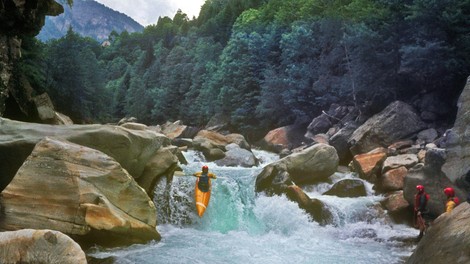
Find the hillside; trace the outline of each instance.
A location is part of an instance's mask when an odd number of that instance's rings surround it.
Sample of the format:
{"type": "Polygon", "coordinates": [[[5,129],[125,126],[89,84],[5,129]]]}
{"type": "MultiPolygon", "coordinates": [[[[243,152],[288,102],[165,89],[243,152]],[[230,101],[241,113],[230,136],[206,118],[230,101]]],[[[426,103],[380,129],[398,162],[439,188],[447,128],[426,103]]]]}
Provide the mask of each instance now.
{"type": "Polygon", "coordinates": [[[88,36],[100,41],[107,39],[109,35],[113,30],[119,33],[126,31],[130,33],[135,32],[141,32],[144,27],[126,15],[117,11],[111,9],[99,3],[92,0],[75,0],[72,9],[68,5],[64,5],[65,12],[57,17],[53,17],[47,16],[45,25],[37,37],[38,38],[43,41],[50,39],[60,38],[65,35],[69,27],[72,26],[73,30],[83,36],[88,36]]]}

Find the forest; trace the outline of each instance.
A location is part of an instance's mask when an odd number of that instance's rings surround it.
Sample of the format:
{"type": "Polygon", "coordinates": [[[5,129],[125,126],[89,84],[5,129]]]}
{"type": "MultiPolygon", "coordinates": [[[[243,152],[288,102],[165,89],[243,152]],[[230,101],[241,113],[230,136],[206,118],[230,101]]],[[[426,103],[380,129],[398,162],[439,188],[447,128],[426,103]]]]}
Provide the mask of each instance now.
{"type": "MultiPolygon", "coordinates": [[[[23,40],[23,58],[17,70],[25,73],[37,91],[48,91],[57,110],[71,117],[76,123],[115,122],[124,117],[135,117],[142,123],[155,125],[168,121],[182,120],[184,124],[202,127],[216,114],[229,118],[232,131],[241,133],[251,140],[258,139],[271,129],[289,124],[306,124],[334,103],[355,106],[370,114],[376,113],[396,99],[412,103],[423,94],[437,94],[440,99],[434,107],[455,107],[457,98],[470,72],[470,0],[211,0],[206,0],[197,18],[191,19],[180,10],[173,18],[161,16],[156,24],[145,27],[142,33],[110,33],[110,46],[102,47],[100,43],[90,38],[79,36],[71,27],[64,38],[42,42],[33,37],[23,40]]],[[[447,111],[438,117],[444,122],[453,117],[447,111]]]]}

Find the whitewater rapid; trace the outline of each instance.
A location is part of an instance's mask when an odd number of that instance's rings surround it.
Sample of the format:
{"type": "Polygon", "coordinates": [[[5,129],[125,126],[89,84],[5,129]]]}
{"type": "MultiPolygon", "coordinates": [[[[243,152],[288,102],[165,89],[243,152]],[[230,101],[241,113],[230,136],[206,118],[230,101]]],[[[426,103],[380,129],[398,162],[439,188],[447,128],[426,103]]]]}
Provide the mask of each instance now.
{"type": "Polygon", "coordinates": [[[107,249],[95,248],[86,253],[96,258],[111,258],[117,263],[262,263],[268,264],[303,263],[307,264],[328,263],[368,264],[401,263],[412,253],[414,246],[403,244],[399,238],[409,238],[417,236],[418,231],[405,225],[393,224],[386,218],[378,205],[384,197],[375,195],[371,184],[365,182],[369,196],[356,198],[341,198],[322,194],[337,181],[346,178],[358,178],[354,175],[338,173],[331,177],[331,182],[303,188],[310,197],[319,199],[328,205],[334,216],[334,225],[321,226],[310,220],[309,216],[293,202],[282,196],[267,197],[263,194],[256,194],[254,190],[256,177],[265,165],[278,159],[277,155],[261,151],[253,151],[261,161],[261,165],[253,168],[223,167],[205,161],[200,153],[193,151],[184,153],[189,165],[182,166],[185,176],[175,176],[170,184],[162,183],[156,188],[155,198],[158,214],[158,230],[162,237],[161,241],[121,248],[107,249]],[[193,196],[195,177],[188,176],[197,171],[205,164],[209,165],[210,171],[216,174],[219,178],[213,181],[212,196],[207,210],[202,219],[195,212],[193,196]]]}

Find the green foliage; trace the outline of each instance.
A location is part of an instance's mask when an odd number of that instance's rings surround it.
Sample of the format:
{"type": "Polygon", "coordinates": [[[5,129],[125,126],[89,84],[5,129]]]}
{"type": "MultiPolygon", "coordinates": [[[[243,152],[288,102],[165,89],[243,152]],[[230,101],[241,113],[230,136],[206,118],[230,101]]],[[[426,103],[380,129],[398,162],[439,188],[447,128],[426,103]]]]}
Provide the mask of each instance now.
{"type": "Polygon", "coordinates": [[[25,36],[22,41],[22,58],[19,62],[17,66],[20,74],[26,76],[30,83],[35,89],[36,93],[40,94],[44,92],[45,82],[45,71],[44,64],[46,55],[44,51],[44,44],[36,39],[31,37],[25,36]]]}
{"type": "Polygon", "coordinates": [[[47,56],[46,65],[46,73],[47,89],[58,110],[68,115],[75,120],[102,120],[108,116],[108,109],[110,98],[104,88],[105,86],[104,72],[98,63],[97,54],[93,51],[98,49],[99,44],[93,40],[88,38],[82,38],[70,29],[65,37],[51,42],[46,51],[47,56]]]}
{"type": "Polygon", "coordinates": [[[136,116],[140,122],[152,124],[181,119],[186,125],[203,126],[215,114],[229,115],[232,127],[254,141],[267,131],[278,126],[307,122],[334,103],[357,106],[371,114],[382,109],[391,100],[406,100],[426,90],[440,92],[448,103],[461,88],[470,70],[470,0],[290,0],[208,0],[204,4],[197,20],[190,20],[180,9],[173,18],[161,17],[155,25],[147,26],[142,33],[110,33],[111,46],[102,49],[97,43],[70,32],[62,39],[41,45],[33,44],[23,69],[40,86],[46,86],[61,110],[79,119],[97,119],[111,114],[114,120],[127,116],[136,116]],[[47,67],[40,67],[42,59],[47,62],[47,67]]]}

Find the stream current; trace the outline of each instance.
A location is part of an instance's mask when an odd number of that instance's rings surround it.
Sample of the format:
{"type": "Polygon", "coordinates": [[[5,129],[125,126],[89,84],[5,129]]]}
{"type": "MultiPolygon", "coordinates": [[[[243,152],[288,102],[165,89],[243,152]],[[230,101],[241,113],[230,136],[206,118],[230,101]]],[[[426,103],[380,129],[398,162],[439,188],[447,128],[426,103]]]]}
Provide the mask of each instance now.
{"type": "Polygon", "coordinates": [[[328,205],[334,216],[334,224],[323,226],[310,220],[309,216],[293,202],[282,196],[269,197],[254,192],[256,177],[266,165],[278,159],[278,156],[267,152],[253,150],[261,164],[257,167],[249,168],[216,166],[216,164],[205,162],[200,153],[194,151],[184,152],[189,165],[181,165],[186,176],[174,176],[170,185],[163,181],[157,186],[154,199],[157,206],[158,222],[157,229],[162,237],[161,241],[127,247],[108,249],[93,248],[87,254],[98,259],[111,258],[117,263],[169,263],[225,263],[242,264],[249,263],[284,264],[289,263],[304,264],[362,264],[403,263],[406,258],[411,255],[414,246],[407,245],[396,238],[408,238],[417,236],[418,231],[406,225],[395,224],[386,219],[385,215],[378,205],[384,196],[374,194],[371,184],[364,182],[368,191],[368,196],[356,198],[340,198],[335,196],[321,195],[337,181],[347,178],[358,178],[353,174],[336,174],[330,177],[331,182],[305,187],[304,191],[312,198],[319,199],[328,205]],[[208,208],[202,218],[197,217],[193,200],[195,177],[187,176],[199,170],[204,163],[209,166],[210,171],[217,175],[218,179],[212,181],[212,195],[208,208]]]}

